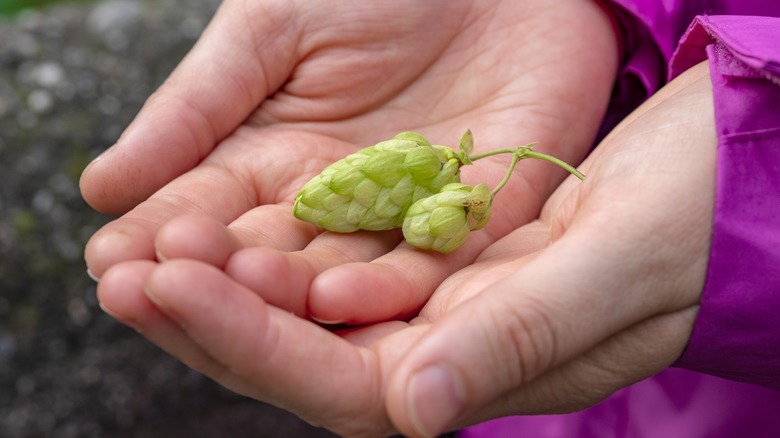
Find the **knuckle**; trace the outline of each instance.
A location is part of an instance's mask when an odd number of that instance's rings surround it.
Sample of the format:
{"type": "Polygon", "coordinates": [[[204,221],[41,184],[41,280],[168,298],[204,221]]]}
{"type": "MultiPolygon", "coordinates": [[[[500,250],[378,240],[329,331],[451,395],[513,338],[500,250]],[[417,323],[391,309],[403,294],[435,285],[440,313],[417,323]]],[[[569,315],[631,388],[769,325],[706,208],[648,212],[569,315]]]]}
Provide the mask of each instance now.
{"type": "Polygon", "coordinates": [[[544,303],[526,296],[521,305],[514,300],[501,308],[491,316],[493,324],[497,329],[494,337],[492,357],[501,358],[504,364],[494,369],[504,369],[506,374],[505,378],[515,387],[526,383],[556,364],[557,334],[554,326],[549,316],[550,312],[544,303]]]}

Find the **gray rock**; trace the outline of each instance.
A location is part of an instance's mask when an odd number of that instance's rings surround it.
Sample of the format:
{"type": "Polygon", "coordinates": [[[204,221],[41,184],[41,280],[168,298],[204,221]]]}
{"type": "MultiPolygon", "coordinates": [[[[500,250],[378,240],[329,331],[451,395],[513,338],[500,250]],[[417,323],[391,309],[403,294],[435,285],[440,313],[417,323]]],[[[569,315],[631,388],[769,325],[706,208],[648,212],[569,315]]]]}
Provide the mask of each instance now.
{"type": "Polygon", "coordinates": [[[66,78],[65,70],[57,61],[47,60],[33,67],[30,73],[30,81],[41,87],[52,89],[63,83],[66,78]]]}
{"type": "Polygon", "coordinates": [[[132,0],[110,0],[99,4],[92,9],[87,18],[87,26],[90,31],[99,36],[103,36],[115,32],[125,32],[138,25],[143,18],[143,10],[140,2],[132,0]]]}

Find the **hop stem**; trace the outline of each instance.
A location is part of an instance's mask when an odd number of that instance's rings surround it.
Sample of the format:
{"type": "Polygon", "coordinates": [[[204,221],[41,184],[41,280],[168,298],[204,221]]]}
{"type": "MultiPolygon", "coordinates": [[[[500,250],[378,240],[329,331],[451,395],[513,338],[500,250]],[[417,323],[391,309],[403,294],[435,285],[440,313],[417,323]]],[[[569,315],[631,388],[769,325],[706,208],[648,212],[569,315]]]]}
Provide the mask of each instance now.
{"type": "Polygon", "coordinates": [[[473,154],[468,156],[469,160],[474,161],[491,156],[510,153],[512,154],[516,153],[518,149],[530,147],[534,144],[528,144],[530,145],[523,146],[519,148],[512,148],[498,149],[482,153],[477,154],[473,154]]]}
{"type": "Polygon", "coordinates": [[[520,160],[520,155],[516,153],[513,153],[511,162],[508,168],[507,172],[504,177],[499,183],[491,192],[491,196],[495,197],[494,196],[506,185],[510,178],[518,161],[520,160]]]}
{"type": "Polygon", "coordinates": [[[521,154],[521,159],[524,157],[535,158],[545,160],[553,163],[563,168],[572,174],[576,177],[581,180],[585,180],[585,175],[580,172],[575,168],[567,163],[559,159],[549,155],[533,151],[530,148],[517,153],[521,154]]]}
{"type": "Polygon", "coordinates": [[[472,162],[486,157],[509,153],[512,154],[512,160],[505,176],[499,184],[492,190],[491,194],[494,195],[506,185],[513,172],[518,161],[527,158],[532,158],[544,160],[553,163],[566,170],[582,181],[586,177],[574,167],[563,161],[550,155],[534,151],[533,150],[535,143],[525,145],[515,148],[498,149],[478,154],[468,155],[468,160],[472,162]]]}

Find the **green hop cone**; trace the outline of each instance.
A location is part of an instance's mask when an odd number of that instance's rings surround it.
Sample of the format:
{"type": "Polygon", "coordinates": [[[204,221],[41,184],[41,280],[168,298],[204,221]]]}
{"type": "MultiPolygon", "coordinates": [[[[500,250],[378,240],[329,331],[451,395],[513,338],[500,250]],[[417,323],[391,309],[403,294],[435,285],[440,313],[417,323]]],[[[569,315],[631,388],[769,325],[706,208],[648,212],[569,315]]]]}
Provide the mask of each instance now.
{"type": "Polygon", "coordinates": [[[434,146],[418,133],[404,132],[391,139],[363,149],[330,165],[306,184],[295,198],[293,212],[296,217],[331,231],[346,233],[361,230],[379,231],[401,227],[406,211],[416,201],[438,192],[447,184],[460,181],[460,162],[452,149],[444,146],[434,146]]]}
{"type": "Polygon", "coordinates": [[[459,183],[451,183],[442,188],[440,192],[419,200],[412,204],[406,214],[403,224],[403,233],[406,240],[409,244],[419,249],[432,250],[442,253],[450,253],[464,244],[470,231],[477,230],[483,227],[490,219],[492,200],[492,195],[486,184],[479,184],[473,187],[459,183]]]}

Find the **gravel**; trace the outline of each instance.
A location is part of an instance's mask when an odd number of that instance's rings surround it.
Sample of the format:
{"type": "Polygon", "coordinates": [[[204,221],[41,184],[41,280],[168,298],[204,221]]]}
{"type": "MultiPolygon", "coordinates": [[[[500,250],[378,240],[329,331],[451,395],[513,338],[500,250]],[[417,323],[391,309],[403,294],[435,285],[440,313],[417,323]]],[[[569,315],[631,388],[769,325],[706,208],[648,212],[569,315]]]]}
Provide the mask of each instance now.
{"type": "Polygon", "coordinates": [[[93,282],[87,277],[81,251],[88,237],[109,219],[91,210],[79,196],[78,178],[86,163],[115,141],[148,96],[159,85],[194,42],[220,2],[213,0],[115,0],[64,4],[0,19],[0,238],[0,437],[293,437],[324,437],[333,435],[307,425],[289,413],[234,394],[183,365],[99,311],[93,282]]]}

